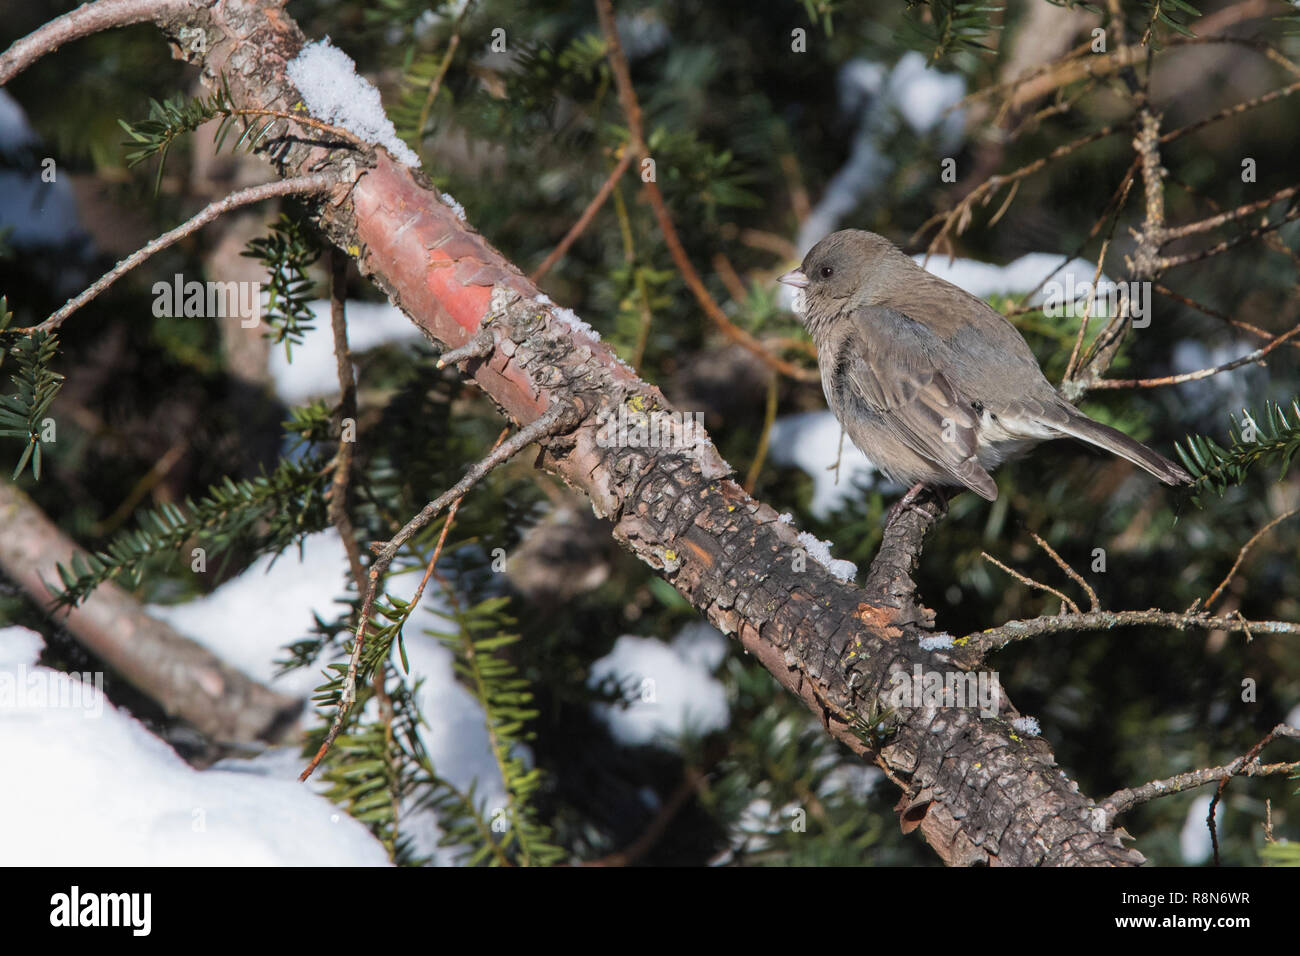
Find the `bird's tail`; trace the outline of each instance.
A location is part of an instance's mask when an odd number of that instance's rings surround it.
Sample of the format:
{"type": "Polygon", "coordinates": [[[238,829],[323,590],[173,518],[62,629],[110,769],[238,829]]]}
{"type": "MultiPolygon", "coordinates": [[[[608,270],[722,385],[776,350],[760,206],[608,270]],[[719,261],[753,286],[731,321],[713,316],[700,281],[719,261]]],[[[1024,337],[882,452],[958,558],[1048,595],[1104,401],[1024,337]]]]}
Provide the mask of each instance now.
{"type": "Polygon", "coordinates": [[[1067,421],[1056,426],[1063,433],[1107,450],[1137,465],[1150,473],[1166,484],[1175,486],[1192,482],[1192,477],[1180,466],[1116,429],[1095,421],[1069,406],[1067,421]]]}

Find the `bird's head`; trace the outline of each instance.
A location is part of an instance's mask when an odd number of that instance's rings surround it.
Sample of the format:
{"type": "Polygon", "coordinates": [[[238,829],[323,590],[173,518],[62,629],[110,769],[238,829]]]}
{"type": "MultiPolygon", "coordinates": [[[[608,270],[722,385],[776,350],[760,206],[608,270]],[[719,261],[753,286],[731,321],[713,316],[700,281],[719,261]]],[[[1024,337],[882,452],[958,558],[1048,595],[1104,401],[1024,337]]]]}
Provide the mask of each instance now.
{"type": "Polygon", "coordinates": [[[797,289],[796,309],[805,325],[816,335],[816,327],[830,321],[850,303],[871,304],[899,272],[899,260],[910,267],[912,261],[886,239],[876,234],[861,230],[842,230],[823,238],[806,255],[800,267],[779,277],[778,281],[797,289]]]}

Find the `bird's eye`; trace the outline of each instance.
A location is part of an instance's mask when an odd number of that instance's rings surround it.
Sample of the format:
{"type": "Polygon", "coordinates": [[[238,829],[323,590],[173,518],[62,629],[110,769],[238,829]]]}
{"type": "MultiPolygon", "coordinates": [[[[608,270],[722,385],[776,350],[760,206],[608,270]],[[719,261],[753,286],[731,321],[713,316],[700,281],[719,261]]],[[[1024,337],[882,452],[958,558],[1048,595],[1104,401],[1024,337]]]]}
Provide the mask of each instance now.
{"type": "Polygon", "coordinates": [[[832,267],[828,266],[825,266],[820,269],[820,274],[822,278],[828,278],[832,276],[834,271],[832,267]]]}

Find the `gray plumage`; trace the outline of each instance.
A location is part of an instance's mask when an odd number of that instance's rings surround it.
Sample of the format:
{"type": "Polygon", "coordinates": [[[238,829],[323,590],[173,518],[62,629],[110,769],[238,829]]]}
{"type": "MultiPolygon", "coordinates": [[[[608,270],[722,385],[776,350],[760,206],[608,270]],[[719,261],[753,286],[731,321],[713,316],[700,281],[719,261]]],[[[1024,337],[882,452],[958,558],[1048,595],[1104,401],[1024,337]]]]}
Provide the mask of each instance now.
{"type": "Polygon", "coordinates": [[[1192,480],[1182,468],[1119,431],[1092,420],[1061,398],[1043,375],[1028,344],[1012,324],[982,300],[929,273],[884,238],[861,230],[843,230],[824,238],[807,254],[801,267],[780,279],[803,290],[806,306],[801,316],[819,351],[819,367],[828,404],[852,441],[889,477],[906,485],[963,486],[992,501],[998,496],[990,470],[1042,440],[1071,436],[1118,454],[1171,486],[1192,480]]]}

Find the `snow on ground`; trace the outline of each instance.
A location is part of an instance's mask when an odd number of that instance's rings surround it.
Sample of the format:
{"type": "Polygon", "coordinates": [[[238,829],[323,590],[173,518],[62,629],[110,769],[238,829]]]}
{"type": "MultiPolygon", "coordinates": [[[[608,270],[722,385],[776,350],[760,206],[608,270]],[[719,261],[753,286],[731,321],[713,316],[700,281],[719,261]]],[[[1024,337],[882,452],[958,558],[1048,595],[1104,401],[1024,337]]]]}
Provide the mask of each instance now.
{"type": "MultiPolygon", "coordinates": [[[[273,748],[253,759],[229,758],[202,772],[193,769],[135,719],[118,711],[96,691],[84,707],[59,709],[30,699],[13,704],[15,680],[37,673],[41,686],[74,679],[32,664],[41,648],[40,637],[17,627],[0,632],[0,734],[10,766],[23,768],[0,788],[0,841],[6,862],[81,865],[287,865],[384,864],[387,854],[365,828],[295,778],[305,764],[298,747],[273,748]]],[[[206,597],[179,606],[151,606],[149,610],[240,669],[286,693],[307,697],[321,681],[319,666],[272,678],[282,646],[309,634],[313,610],[327,620],[338,614],[333,599],[343,593],[345,556],[336,532],[327,530],[305,539],[302,561],[293,548],[273,563],[265,557],[206,597]]],[[[489,812],[503,805],[505,797],[478,703],[453,677],[451,652],[422,630],[446,624],[428,611],[417,611],[405,639],[412,680],[423,679],[417,698],[428,724],[420,733],[439,774],[463,790],[476,780],[489,812]]],[[[434,818],[406,818],[417,851],[449,863],[448,851],[438,849],[434,818]]],[[[442,606],[433,587],[421,602],[432,611],[442,606]]],[[[403,584],[416,582],[410,575],[393,578],[401,594],[403,584]]]]}
{"type": "Polygon", "coordinates": [[[32,696],[35,687],[52,687],[75,678],[34,664],[43,644],[39,635],[18,626],[0,630],[0,728],[8,773],[0,790],[0,844],[7,865],[203,865],[386,865],[387,853],[365,828],[308,787],[286,780],[218,770],[196,771],[136,720],[115,708],[93,686],[80,688],[93,701],[93,708],[48,706],[32,696]]]}

